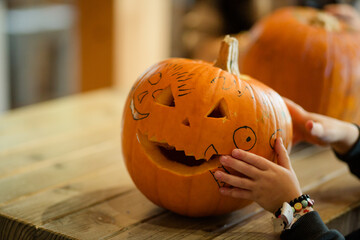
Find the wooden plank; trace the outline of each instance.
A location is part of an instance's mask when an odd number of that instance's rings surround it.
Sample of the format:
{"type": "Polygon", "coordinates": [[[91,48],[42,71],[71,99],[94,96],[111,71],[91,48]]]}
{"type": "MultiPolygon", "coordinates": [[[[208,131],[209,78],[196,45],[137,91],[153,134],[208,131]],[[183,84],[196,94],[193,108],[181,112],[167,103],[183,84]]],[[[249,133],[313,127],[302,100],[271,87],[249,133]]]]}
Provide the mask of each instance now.
{"type": "Polygon", "coordinates": [[[38,229],[34,238],[37,240],[74,240],[74,238],[67,236],[64,234],[51,232],[51,231],[44,232],[40,232],[38,229]]]}
{"type": "Polygon", "coordinates": [[[347,165],[336,158],[334,154],[330,148],[321,148],[314,146],[304,150],[301,156],[299,152],[296,156],[290,155],[290,157],[292,160],[292,164],[293,168],[296,173],[303,191],[306,192],[309,190],[314,188],[319,185],[348,171],[347,165]]]}
{"type": "Polygon", "coordinates": [[[71,182],[63,184],[39,193],[12,202],[4,206],[0,207],[0,214],[15,216],[20,219],[38,226],[81,210],[126,193],[135,188],[122,163],[120,161],[110,166],[80,178],[78,178],[71,182]]]}
{"type": "Polygon", "coordinates": [[[360,202],[360,181],[353,175],[349,173],[345,173],[311,190],[310,193],[313,199],[315,199],[315,208],[319,213],[325,223],[333,227],[335,227],[345,235],[359,228],[360,226],[360,221],[352,221],[353,216],[359,220],[359,215],[356,215],[356,212],[359,212],[360,202]],[[336,219],[342,219],[342,225],[335,225],[339,220],[336,219]]]}
{"type": "Polygon", "coordinates": [[[104,236],[111,235],[115,233],[126,229],[133,224],[137,224],[165,213],[165,210],[156,206],[145,198],[138,190],[133,189],[105,202],[87,208],[83,210],[52,221],[39,227],[39,231],[48,231],[59,232],[77,239],[99,239],[104,236]]]}
{"type": "Polygon", "coordinates": [[[42,141],[46,138],[55,138],[58,134],[94,127],[98,125],[104,124],[109,121],[121,121],[121,117],[126,94],[111,90],[104,90],[93,93],[66,98],[56,101],[52,101],[34,106],[27,107],[20,111],[14,111],[0,117],[0,134],[1,138],[6,140],[0,141],[0,151],[7,151],[12,148],[18,148],[25,144],[30,147],[38,141],[42,141]]]}
{"type": "Polygon", "coordinates": [[[54,161],[51,165],[40,168],[33,171],[22,174],[0,179],[0,206],[7,204],[15,199],[35,194],[40,191],[44,191],[48,188],[71,181],[71,180],[87,174],[91,174],[96,171],[102,168],[107,167],[119,161],[120,152],[118,139],[113,140],[109,140],[95,146],[88,147],[72,153],[67,156],[65,155],[58,159],[58,161],[54,161]]]}
{"type": "Polygon", "coordinates": [[[55,137],[46,138],[42,141],[38,141],[29,148],[28,147],[22,148],[14,148],[8,151],[0,152],[0,179],[13,175],[17,175],[34,170],[45,165],[48,165],[55,161],[59,162],[64,155],[68,155],[72,153],[91,146],[99,144],[109,139],[114,139],[119,137],[120,130],[118,121],[113,122],[108,122],[103,125],[97,126],[93,128],[80,129],[75,131],[66,132],[55,137]]]}
{"type": "Polygon", "coordinates": [[[141,223],[130,226],[128,228],[118,232],[118,235],[109,236],[101,239],[126,239],[130,238],[141,239],[209,239],[213,238],[237,224],[238,224],[262,210],[255,203],[238,211],[226,215],[202,218],[191,218],[178,215],[170,212],[148,220],[141,223]]]}
{"type": "Polygon", "coordinates": [[[36,231],[36,229],[34,226],[12,218],[8,216],[7,217],[3,216],[0,213],[0,239],[13,240],[21,239],[22,240],[31,240],[35,239],[33,237],[36,231]]]}
{"type": "Polygon", "coordinates": [[[355,230],[360,229],[360,207],[358,204],[358,206],[350,211],[341,214],[341,215],[327,223],[328,228],[331,229],[336,229],[342,233],[345,236],[351,233],[355,230]]]}

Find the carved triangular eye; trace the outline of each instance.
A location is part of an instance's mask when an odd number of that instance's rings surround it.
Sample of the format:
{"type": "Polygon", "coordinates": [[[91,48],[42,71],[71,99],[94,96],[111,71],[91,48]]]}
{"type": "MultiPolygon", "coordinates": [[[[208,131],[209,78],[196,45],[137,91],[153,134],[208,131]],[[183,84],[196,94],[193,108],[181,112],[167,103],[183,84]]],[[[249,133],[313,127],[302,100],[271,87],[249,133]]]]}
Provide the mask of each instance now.
{"type": "Polygon", "coordinates": [[[172,93],[171,88],[169,85],[167,88],[160,90],[162,91],[158,90],[160,92],[154,96],[155,101],[160,104],[163,105],[171,107],[175,107],[175,103],[173,94],[172,93]]]}
{"type": "Polygon", "coordinates": [[[230,118],[228,106],[225,100],[223,98],[219,101],[218,101],[207,115],[207,117],[212,118],[224,118],[228,119],[230,118]]]}

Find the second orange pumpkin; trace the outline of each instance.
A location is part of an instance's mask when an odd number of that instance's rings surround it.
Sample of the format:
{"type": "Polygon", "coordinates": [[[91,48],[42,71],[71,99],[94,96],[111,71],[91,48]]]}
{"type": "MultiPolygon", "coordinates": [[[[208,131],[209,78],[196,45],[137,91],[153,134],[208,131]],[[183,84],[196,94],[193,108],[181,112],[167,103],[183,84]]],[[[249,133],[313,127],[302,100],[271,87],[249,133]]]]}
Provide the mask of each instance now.
{"type": "Polygon", "coordinates": [[[273,88],[283,96],[287,97],[300,104],[307,110],[327,115],[344,120],[360,123],[360,32],[349,24],[327,13],[310,8],[288,7],[277,11],[262,20],[254,26],[250,33],[250,44],[239,62],[241,71],[254,77],[273,88]]]}

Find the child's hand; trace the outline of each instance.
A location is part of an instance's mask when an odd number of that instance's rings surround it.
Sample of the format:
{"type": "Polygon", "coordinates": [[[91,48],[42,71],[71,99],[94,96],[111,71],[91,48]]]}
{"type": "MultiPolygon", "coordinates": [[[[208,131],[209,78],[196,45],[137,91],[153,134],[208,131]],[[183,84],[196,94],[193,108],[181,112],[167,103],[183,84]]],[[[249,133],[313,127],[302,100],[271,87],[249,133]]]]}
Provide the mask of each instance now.
{"type": "Polygon", "coordinates": [[[302,195],[299,183],[295,173],[292,168],[288,155],[281,138],[276,140],[275,145],[275,150],[277,154],[277,159],[278,165],[260,156],[238,149],[233,150],[232,156],[221,156],[220,161],[225,167],[229,167],[241,174],[245,175],[246,177],[237,176],[220,171],[215,172],[215,177],[220,180],[234,187],[232,188],[224,187],[220,188],[220,193],[224,195],[245,199],[252,200],[256,202],[265,209],[273,213],[280,207],[282,206],[283,202],[288,202],[302,195]]]}
{"type": "Polygon", "coordinates": [[[343,154],[347,152],[353,145],[356,141],[359,135],[359,131],[356,126],[350,123],[338,120],[333,118],[318,114],[308,112],[298,105],[288,99],[284,98],[286,104],[291,115],[293,123],[293,139],[294,143],[301,141],[305,141],[316,144],[322,145],[326,145],[330,144],[333,149],[338,153],[343,154]]]}

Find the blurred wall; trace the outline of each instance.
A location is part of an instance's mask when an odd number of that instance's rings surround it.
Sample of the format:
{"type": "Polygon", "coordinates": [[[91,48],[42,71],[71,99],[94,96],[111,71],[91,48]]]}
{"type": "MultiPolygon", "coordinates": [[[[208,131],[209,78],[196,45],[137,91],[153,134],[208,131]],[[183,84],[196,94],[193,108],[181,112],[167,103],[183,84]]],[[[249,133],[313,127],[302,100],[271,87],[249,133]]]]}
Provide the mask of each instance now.
{"type": "Polygon", "coordinates": [[[171,23],[171,0],[117,0],[115,4],[115,70],[116,86],[122,90],[127,91],[129,90],[139,75],[154,63],[169,57],[170,53],[170,45],[171,33],[170,29],[171,23]]]}
{"type": "Polygon", "coordinates": [[[77,35],[75,30],[76,12],[75,8],[73,4],[63,3],[51,4],[46,2],[39,4],[37,1],[27,5],[24,0],[17,5],[13,4],[7,11],[6,18],[8,44],[7,42],[9,69],[10,107],[14,108],[24,106],[51,99],[68,95],[76,92],[78,88],[78,82],[77,73],[78,69],[77,46],[77,35]]]}

